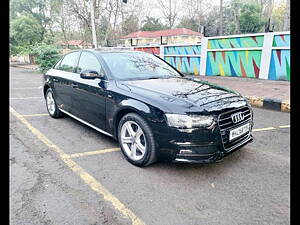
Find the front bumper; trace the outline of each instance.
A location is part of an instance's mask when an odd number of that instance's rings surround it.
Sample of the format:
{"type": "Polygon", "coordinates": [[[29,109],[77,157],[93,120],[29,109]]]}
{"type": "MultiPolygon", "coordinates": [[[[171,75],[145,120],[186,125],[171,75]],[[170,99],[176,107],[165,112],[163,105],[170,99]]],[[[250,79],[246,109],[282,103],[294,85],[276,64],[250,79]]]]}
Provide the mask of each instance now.
{"type": "Polygon", "coordinates": [[[217,151],[214,153],[200,154],[194,153],[192,151],[189,153],[181,153],[185,151],[179,151],[181,152],[178,154],[176,154],[176,156],[173,162],[186,163],[212,163],[216,162],[220,160],[226,156],[234,152],[242,147],[248,143],[253,141],[253,137],[250,133],[248,137],[233,148],[228,151],[223,151],[221,150],[217,151]]]}
{"type": "MultiPolygon", "coordinates": [[[[155,139],[157,142],[158,147],[157,158],[162,161],[168,161],[188,163],[210,163],[215,162],[221,159],[231,153],[237,150],[246,144],[252,141],[253,139],[251,132],[253,126],[253,122],[251,119],[251,127],[250,132],[231,142],[234,145],[224,145],[224,138],[226,138],[226,135],[220,131],[219,125],[217,123],[209,129],[205,128],[185,129],[177,129],[162,125],[159,127],[155,127],[154,132],[155,139]]],[[[225,132],[228,134],[228,131],[225,132]]],[[[237,125],[239,126],[243,124],[237,125]]]]}

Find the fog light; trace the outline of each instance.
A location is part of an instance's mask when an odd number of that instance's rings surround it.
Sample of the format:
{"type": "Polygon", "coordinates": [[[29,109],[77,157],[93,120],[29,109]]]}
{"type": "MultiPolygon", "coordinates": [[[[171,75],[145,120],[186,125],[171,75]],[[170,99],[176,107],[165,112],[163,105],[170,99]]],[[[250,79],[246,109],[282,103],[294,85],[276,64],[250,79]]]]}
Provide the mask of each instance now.
{"type": "Polygon", "coordinates": [[[188,154],[192,153],[192,150],[180,150],[180,154],[188,154]]]}

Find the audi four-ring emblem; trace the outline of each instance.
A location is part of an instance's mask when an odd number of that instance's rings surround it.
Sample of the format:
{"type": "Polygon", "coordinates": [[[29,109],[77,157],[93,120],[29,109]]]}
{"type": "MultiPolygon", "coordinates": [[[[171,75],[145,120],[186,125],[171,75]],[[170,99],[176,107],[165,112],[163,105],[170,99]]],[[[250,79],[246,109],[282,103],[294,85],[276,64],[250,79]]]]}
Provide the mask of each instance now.
{"type": "Polygon", "coordinates": [[[235,113],[231,115],[231,120],[232,118],[233,123],[237,123],[243,120],[244,120],[244,114],[241,112],[237,112],[239,113],[235,113]]]}

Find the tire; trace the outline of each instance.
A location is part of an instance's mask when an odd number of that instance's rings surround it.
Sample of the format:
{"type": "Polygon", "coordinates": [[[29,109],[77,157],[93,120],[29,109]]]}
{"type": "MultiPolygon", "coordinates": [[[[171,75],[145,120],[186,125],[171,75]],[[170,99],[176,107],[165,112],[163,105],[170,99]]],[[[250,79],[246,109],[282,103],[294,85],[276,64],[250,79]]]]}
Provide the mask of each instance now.
{"type": "Polygon", "coordinates": [[[132,164],[136,166],[143,167],[148,166],[156,161],[156,146],[153,134],[151,129],[147,123],[142,117],[135,113],[129,113],[122,117],[118,125],[118,140],[121,147],[122,152],[127,160],[132,164]],[[128,127],[132,127],[131,134],[130,133],[128,127]],[[135,151],[133,150],[135,147],[135,151]]]}
{"type": "Polygon", "coordinates": [[[58,108],[54,98],[53,92],[51,88],[48,88],[45,95],[46,107],[49,115],[54,118],[59,118],[63,116],[63,114],[58,108]]]}

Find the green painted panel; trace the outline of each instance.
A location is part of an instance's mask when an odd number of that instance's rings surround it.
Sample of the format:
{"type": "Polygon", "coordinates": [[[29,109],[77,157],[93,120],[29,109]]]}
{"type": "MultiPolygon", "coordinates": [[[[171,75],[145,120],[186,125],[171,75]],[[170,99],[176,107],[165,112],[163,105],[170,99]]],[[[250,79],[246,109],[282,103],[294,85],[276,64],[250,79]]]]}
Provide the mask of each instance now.
{"type": "Polygon", "coordinates": [[[252,36],[248,37],[242,37],[226,38],[212,39],[208,40],[208,49],[215,49],[234,48],[240,48],[257,47],[261,47],[263,46],[263,42],[264,36],[252,36]]]}
{"type": "Polygon", "coordinates": [[[261,57],[261,50],[249,50],[245,51],[243,50],[241,51],[226,51],[208,52],[207,59],[206,71],[206,75],[210,76],[211,75],[231,76],[254,77],[258,78],[259,74],[261,57]]]}

